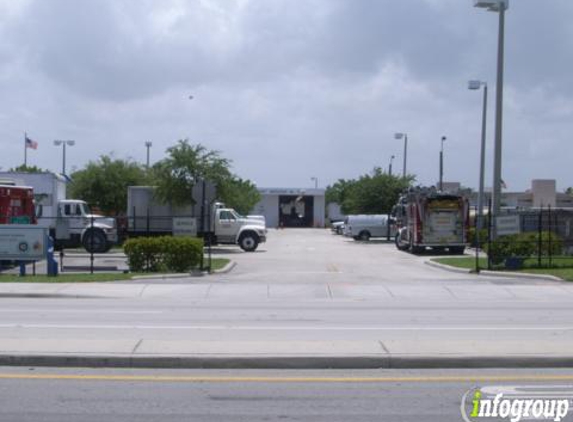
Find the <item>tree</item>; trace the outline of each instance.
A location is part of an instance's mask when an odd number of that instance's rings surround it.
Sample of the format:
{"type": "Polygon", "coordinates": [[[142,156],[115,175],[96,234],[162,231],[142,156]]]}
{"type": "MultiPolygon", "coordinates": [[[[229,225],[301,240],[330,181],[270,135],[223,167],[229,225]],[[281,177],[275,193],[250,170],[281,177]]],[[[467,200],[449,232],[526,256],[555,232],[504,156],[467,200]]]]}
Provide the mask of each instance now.
{"type": "Polygon", "coordinates": [[[220,196],[226,205],[234,209],[241,214],[248,214],[259,201],[261,197],[259,192],[256,187],[252,182],[236,177],[231,178],[223,181],[219,188],[220,196]]]}
{"type": "Polygon", "coordinates": [[[327,187],[325,195],[325,199],[327,204],[332,203],[336,203],[340,205],[343,203],[349,190],[356,181],[352,180],[339,179],[338,181],[331,186],[327,187]]]}
{"type": "Polygon", "coordinates": [[[352,182],[345,191],[344,198],[342,202],[342,211],[346,214],[373,214],[390,213],[393,207],[397,202],[400,195],[403,191],[409,187],[414,180],[414,176],[408,176],[404,178],[400,176],[395,176],[385,173],[379,168],[375,168],[371,174],[361,176],[358,180],[352,182]]]}
{"type": "Polygon", "coordinates": [[[47,170],[42,169],[36,166],[31,166],[22,164],[22,165],[12,168],[9,170],[10,172],[31,173],[49,173],[49,171],[47,170]]]}
{"type": "Polygon", "coordinates": [[[222,157],[218,151],[212,151],[200,144],[191,145],[188,140],[180,140],[176,145],[167,149],[168,157],[155,164],[152,170],[154,183],[157,187],[156,196],[161,201],[179,206],[192,204],[193,200],[191,194],[193,186],[202,179],[212,181],[216,185],[218,199],[242,213],[248,213],[259,200],[260,196],[255,186],[250,182],[242,179],[233,174],[230,169],[231,161],[222,157]]]}
{"type": "Polygon", "coordinates": [[[103,155],[96,161],[91,161],[82,169],[71,174],[71,181],[69,195],[74,198],[84,200],[90,204],[96,206],[107,214],[117,214],[127,212],[127,186],[146,184],[146,173],[143,167],[139,164],[129,160],[114,159],[110,156],[103,155]]]}

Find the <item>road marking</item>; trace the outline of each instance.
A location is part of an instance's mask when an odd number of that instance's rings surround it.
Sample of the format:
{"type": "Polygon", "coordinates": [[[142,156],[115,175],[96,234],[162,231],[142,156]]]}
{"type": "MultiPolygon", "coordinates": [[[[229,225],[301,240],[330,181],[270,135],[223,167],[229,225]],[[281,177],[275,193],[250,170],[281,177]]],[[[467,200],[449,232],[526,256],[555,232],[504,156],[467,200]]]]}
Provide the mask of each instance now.
{"type": "Polygon", "coordinates": [[[136,310],[111,310],[103,308],[77,309],[70,308],[64,309],[19,309],[16,308],[12,309],[0,309],[0,313],[8,313],[12,314],[17,313],[84,313],[93,314],[97,313],[114,314],[163,314],[165,311],[150,311],[144,310],[140,311],[136,310]]]}
{"type": "Polygon", "coordinates": [[[425,377],[415,376],[393,377],[298,377],[222,376],[159,376],[143,375],[139,376],[131,375],[77,375],[55,374],[0,374],[0,380],[35,380],[90,381],[138,382],[209,383],[437,383],[512,382],[573,382],[573,375],[523,375],[489,376],[476,375],[460,376],[429,376],[425,377]]]}
{"type": "Polygon", "coordinates": [[[504,331],[573,331],[573,326],[549,326],[545,327],[533,326],[508,327],[490,326],[464,326],[456,327],[446,326],[442,327],[436,326],[404,326],[378,327],[320,326],[243,326],[221,325],[143,325],[117,324],[31,324],[12,323],[8,324],[0,324],[0,329],[100,329],[113,330],[118,329],[155,330],[220,330],[243,331],[264,331],[268,330],[277,331],[465,331],[485,331],[489,332],[504,331]]]}

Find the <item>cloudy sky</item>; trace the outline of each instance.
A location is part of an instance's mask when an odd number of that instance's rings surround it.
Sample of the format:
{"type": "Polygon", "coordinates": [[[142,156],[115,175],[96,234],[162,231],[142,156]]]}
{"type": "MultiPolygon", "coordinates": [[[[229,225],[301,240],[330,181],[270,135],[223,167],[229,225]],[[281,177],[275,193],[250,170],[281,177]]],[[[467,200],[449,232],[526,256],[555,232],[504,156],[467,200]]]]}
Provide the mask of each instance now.
{"type": "MultiPolygon", "coordinates": [[[[53,139],[74,139],[78,143],[68,151],[68,168],[80,168],[103,153],[145,162],[145,141],[152,141],[152,162],[163,157],[166,148],[183,138],[206,145],[233,160],[235,172],[263,187],[312,187],[311,177],[317,176],[322,187],[341,178],[354,178],[378,166],[386,167],[394,154],[394,172],[402,172],[403,143],[394,139],[394,132],[409,133],[408,168],[422,185],[437,182],[440,139],[445,135],[445,179],[477,187],[482,93],[467,90],[468,79],[488,80],[490,88],[487,169],[486,185],[491,183],[497,32],[497,14],[474,8],[470,0],[0,0],[0,166],[4,170],[23,163],[23,132],[40,144],[36,151],[29,150],[27,163],[58,171],[61,167],[61,148],[54,147],[53,139]]],[[[573,8],[572,0],[513,0],[506,18],[506,66],[503,177],[510,190],[526,189],[533,178],[556,178],[559,190],[573,185],[571,169],[573,130],[573,8]]]]}

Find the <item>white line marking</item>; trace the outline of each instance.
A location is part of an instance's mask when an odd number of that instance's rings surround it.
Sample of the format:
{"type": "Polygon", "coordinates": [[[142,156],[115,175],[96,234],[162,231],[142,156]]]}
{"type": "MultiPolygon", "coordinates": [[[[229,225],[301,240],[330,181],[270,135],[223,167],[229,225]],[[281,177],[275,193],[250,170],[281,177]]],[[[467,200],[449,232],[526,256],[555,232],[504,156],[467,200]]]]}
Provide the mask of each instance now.
{"type": "Polygon", "coordinates": [[[243,326],[221,325],[147,325],[111,324],[25,324],[11,323],[9,324],[0,324],[0,329],[12,329],[16,328],[23,329],[104,329],[119,330],[123,329],[152,330],[224,330],[247,331],[262,331],[266,330],[279,331],[485,331],[489,332],[500,331],[573,331],[573,326],[563,326],[531,327],[527,326],[519,327],[482,326],[446,327],[431,326],[427,327],[422,326],[418,327],[412,326],[376,327],[353,327],[343,326],[339,327],[327,326],[243,326]]]}

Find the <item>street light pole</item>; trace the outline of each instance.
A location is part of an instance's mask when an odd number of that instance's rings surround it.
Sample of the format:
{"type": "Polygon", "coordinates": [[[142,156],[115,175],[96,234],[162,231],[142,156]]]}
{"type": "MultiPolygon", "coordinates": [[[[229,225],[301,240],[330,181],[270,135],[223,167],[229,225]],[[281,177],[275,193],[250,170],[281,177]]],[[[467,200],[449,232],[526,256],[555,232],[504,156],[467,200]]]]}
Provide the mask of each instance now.
{"type": "Polygon", "coordinates": [[[480,169],[479,184],[478,201],[477,205],[478,209],[477,222],[476,226],[478,231],[482,228],[483,222],[483,207],[484,185],[485,163],[485,153],[486,135],[487,113],[488,87],[486,82],[478,81],[470,81],[468,86],[470,90],[478,90],[482,85],[484,88],[483,100],[482,123],[481,143],[480,154],[480,169]]]}
{"type": "Polygon", "coordinates": [[[311,177],[311,180],[315,182],[315,189],[318,189],[318,178],[316,177],[311,177]]]}
{"type": "Polygon", "coordinates": [[[152,146],[152,142],[148,141],[144,143],[147,149],[147,152],[146,167],[148,171],[150,167],[150,149],[152,146]]]}
{"type": "MultiPolygon", "coordinates": [[[[500,214],[501,202],[501,184],[502,162],[502,136],[503,128],[502,124],[503,114],[503,93],[504,71],[504,54],[505,12],[509,6],[509,0],[474,0],[474,6],[479,7],[486,8],[490,11],[499,12],[499,18],[498,48],[497,61],[496,107],[495,126],[494,163],[492,204],[492,219],[500,214]]],[[[496,238],[496,228],[494,223],[493,228],[492,238],[496,238]]]]}
{"type": "Polygon", "coordinates": [[[439,158],[439,191],[443,191],[443,145],[446,140],[446,136],[442,136],[441,141],[441,146],[439,158]]]}
{"type": "Polygon", "coordinates": [[[390,160],[389,167],[389,176],[392,176],[392,167],[393,161],[395,157],[396,156],[392,155],[390,160]]]}
{"type": "Polygon", "coordinates": [[[76,145],[74,140],[55,140],[53,141],[55,146],[59,146],[62,145],[63,147],[63,158],[62,173],[65,177],[66,173],[66,145],[72,146],[76,145]]]}
{"type": "Polygon", "coordinates": [[[407,169],[406,171],[407,165],[407,155],[408,137],[406,133],[396,133],[394,137],[399,140],[400,139],[404,138],[404,146],[403,167],[403,173],[402,177],[406,179],[407,169]]]}

